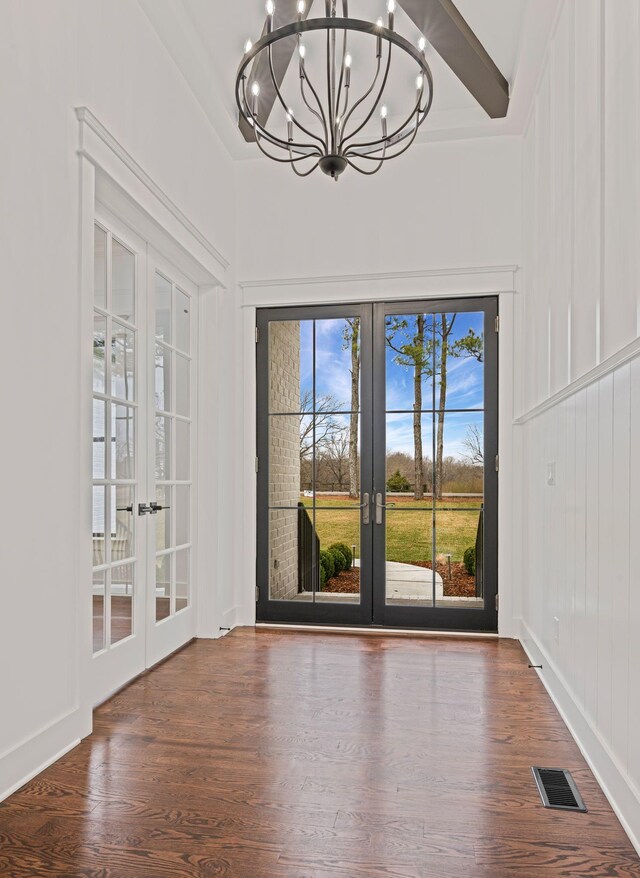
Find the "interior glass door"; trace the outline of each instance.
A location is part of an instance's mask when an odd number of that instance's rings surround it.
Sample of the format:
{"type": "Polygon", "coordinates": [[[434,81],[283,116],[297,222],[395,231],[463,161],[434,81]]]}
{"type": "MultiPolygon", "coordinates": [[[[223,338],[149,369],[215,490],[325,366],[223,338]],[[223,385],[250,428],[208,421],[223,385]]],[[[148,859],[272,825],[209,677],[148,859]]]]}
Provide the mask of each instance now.
{"type": "Polygon", "coordinates": [[[374,479],[374,622],[392,626],[492,631],[497,629],[496,595],[497,437],[497,368],[496,301],[484,299],[376,306],[374,322],[376,375],[374,395],[376,453],[374,479]]]}
{"type": "Polygon", "coordinates": [[[259,519],[258,548],[259,559],[258,612],[263,620],[369,622],[371,611],[371,434],[368,427],[371,417],[371,309],[365,306],[260,311],[258,326],[259,435],[258,440],[259,519]]]}
{"type": "Polygon", "coordinates": [[[148,548],[150,587],[147,614],[147,665],[153,665],[195,635],[195,622],[192,544],[195,517],[193,484],[194,456],[195,365],[197,289],[158,255],[149,253],[149,325],[153,328],[149,341],[149,359],[152,365],[149,381],[149,426],[150,436],[148,481],[150,486],[148,548]]]}
{"type": "Polygon", "coordinates": [[[143,669],[145,660],[144,629],[144,600],[146,577],[146,555],[138,524],[138,504],[145,491],[145,471],[140,465],[145,439],[145,423],[141,413],[141,401],[144,397],[144,378],[145,364],[140,345],[140,317],[144,314],[145,298],[144,286],[145,244],[107,220],[94,226],[93,428],[93,509],[92,516],[93,580],[92,584],[93,698],[97,704],[143,669]]]}

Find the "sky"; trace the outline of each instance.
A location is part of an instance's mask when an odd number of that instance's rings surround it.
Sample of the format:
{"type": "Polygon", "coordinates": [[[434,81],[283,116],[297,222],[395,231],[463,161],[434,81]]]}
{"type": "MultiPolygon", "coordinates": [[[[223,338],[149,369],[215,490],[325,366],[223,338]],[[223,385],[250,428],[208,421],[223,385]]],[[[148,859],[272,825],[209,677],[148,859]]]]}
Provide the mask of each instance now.
{"type": "MultiPolygon", "coordinates": [[[[466,452],[463,442],[472,424],[482,432],[483,420],[483,364],[472,358],[449,358],[448,377],[447,410],[456,409],[473,410],[462,412],[448,411],[445,421],[445,456],[464,457],[466,452]]],[[[351,394],[351,355],[344,342],[345,319],[315,320],[316,352],[316,399],[330,395],[337,400],[336,409],[342,411],[349,410],[351,394]]],[[[387,452],[399,451],[413,455],[413,370],[396,362],[397,354],[387,346],[386,357],[386,404],[387,452]]],[[[314,321],[300,321],[301,350],[300,355],[301,395],[313,389],[313,337],[314,321]]],[[[482,312],[458,312],[450,339],[450,344],[463,337],[472,329],[477,335],[482,335],[484,316],[482,312]]],[[[432,414],[426,412],[423,416],[423,439],[425,456],[431,456],[432,414]]],[[[423,409],[433,408],[433,384],[430,377],[423,376],[423,409]]],[[[409,321],[408,332],[413,335],[416,318],[409,315],[404,318],[409,321]]],[[[407,337],[402,332],[395,337],[400,344],[407,341],[407,337]]],[[[431,318],[427,317],[429,327],[431,318]]]]}

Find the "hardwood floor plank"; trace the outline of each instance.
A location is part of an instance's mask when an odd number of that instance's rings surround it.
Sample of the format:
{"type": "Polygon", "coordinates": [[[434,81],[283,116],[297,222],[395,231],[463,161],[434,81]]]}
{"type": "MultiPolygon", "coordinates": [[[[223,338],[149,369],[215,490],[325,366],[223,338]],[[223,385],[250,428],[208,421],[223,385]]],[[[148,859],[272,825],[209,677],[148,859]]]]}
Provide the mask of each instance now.
{"type": "Polygon", "coordinates": [[[95,712],[94,734],[0,805],[0,876],[13,878],[533,878],[640,878],[640,861],[557,712],[516,641],[411,638],[239,629],[219,641],[197,641],[122,691],[95,712]],[[586,815],[543,810],[530,770],[532,764],[561,765],[572,770],[589,810],[586,815]]]}

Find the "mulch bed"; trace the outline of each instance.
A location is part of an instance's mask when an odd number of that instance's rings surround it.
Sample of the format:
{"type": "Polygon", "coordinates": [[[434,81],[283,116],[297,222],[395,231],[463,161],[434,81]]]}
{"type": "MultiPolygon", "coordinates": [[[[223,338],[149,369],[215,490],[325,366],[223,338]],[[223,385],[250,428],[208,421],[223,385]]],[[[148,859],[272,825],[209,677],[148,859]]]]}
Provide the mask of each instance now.
{"type": "MultiPolygon", "coordinates": [[[[475,577],[468,574],[464,565],[462,562],[451,562],[451,578],[449,578],[449,566],[447,562],[436,562],[436,570],[442,578],[443,582],[443,592],[445,597],[475,597],[475,577]]],[[[432,569],[431,562],[410,562],[415,566],[432,569]]]]}
{"type": "MultiPolygon", "coordinates": [[[[451,579],[449,579],[449,568],[446,562],[437,562],[436,569],[443,579],[443,589],[445,597],[475,597],[475,577],[468,574],[462,562],[451,562],[451,579]]],[[[323,588],[323,592],[357,594],[360,590],[360,580],[359,569],[355,568],[349,571],[344,571],[330,579],[323,588]]],[[[417,566],[432,570],[431,562],[412,562],[413,566],[417,566]]]]}
{"type": "Polygon", "coordinates": [[[333,577],[322,587],[322,592],[358,594],[360,590],[360,577],[359,568],[353,568],[349,571],[343,571],[338,575],[333,577]]]}

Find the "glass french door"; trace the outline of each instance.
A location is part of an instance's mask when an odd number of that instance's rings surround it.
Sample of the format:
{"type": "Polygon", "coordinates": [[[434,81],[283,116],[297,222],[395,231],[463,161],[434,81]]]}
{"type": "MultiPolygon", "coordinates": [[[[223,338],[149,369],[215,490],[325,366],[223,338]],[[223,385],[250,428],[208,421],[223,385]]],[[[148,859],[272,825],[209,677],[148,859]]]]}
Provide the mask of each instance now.
{"type": "Polygon", "coordinates": [[[190,570],[192,508],[191,487],[193,384],[191,360],[195,293],[183,279],[179,281],[141,239],[107,213],[99,213],[94,228],[94,282],[92,464],[92,698],[96,704],[191,637],[195,629],[190,570]],[[168,298],[158,279],[169,285],[168,298]],[[169,508],[173,507],[174,518],[168,522],[169,508]]]}
{"type": "Polygon", "coordinates": [[[496,631],[497,625],[497,376],[496,299],[485,299],[267,310],[258,313],[258,582],[257,615],[260,620],[458,630],[496,631]]]}

